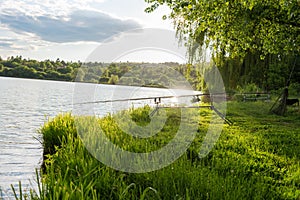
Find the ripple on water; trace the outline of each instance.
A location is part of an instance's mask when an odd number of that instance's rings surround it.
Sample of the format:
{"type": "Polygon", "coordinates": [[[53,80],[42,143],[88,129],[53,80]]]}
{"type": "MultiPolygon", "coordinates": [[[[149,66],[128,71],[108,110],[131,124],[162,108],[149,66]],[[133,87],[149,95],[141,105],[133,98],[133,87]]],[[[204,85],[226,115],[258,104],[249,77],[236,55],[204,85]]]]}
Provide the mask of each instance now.
{"type": "MultiPolygon", "coordinates": [[[[25,187],[33,184],[33,188],[35,188],[34,179],[35,181],[35,169],[40,167],[42,159],[42,146],[36,138],[41,138],[37,131],[44,123],[47,119],[47,116],[54,116],[61,111],[70,111],[70,107],[65,107],[66,110],[57,110],[57,104],[68,104],[72,98],[73,88],[73,84],[62,82],[45,81],[9,78],[0,77],[0,163],[0,186],[2,191],[6,191],[11,194],[11,184],[17,186],[20,180],[25,187]]],[[[2,195],[0,194],[0,200],[2,195]]]]}
{"type": "MultiPolygon", "coordinates": [[[[8,78],[0,77],[0,169],[0,186],[2,191],[11,195],[11,183],[18,189],[18,182],[22,181],[23,188],[36,188],[35,179],[36,178],[35,169],[40,166],[42,158],[42,146],[36,138],[41,138],[37,131],[49,117],[53,117],[59,113],[64,112],[68,112],[72,110],[72,106],[75,83],[23,79],[8,78]]],[[[97,85],[96,90],[94,84],[83,84],[86,86],[91,86],[92,91],[95,91],[94,100],[101,100],[113,98],[118,99],[125,97],[134,92],[138,88],[122,86],[122,90],[114,94],[116,86],[102,85],[97,85]]],[[[114,105],[115,106],[97,105],[98,110],[95,114],[102,116],[107,113],[122,109],[127,109],[126,105],[118,106],[114,105]]],[[[166,94],[166,90],[145,88],[146,89],[139,89],[140,94],[144,96],[154,96],[166,94]]],[[[86,98],[85,93],[75,95],[78,102],[83,102],[86,98]]]]}

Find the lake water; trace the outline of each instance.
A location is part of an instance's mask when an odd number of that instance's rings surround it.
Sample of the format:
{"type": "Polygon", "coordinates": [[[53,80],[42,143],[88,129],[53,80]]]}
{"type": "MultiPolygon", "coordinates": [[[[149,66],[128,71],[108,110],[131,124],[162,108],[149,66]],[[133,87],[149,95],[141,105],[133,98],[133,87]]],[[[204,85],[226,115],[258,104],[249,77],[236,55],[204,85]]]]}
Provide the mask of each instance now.
{"type": "MultiPolygon", "coordinates": [[[[0,77],[0,175],[0,199],[8,199],[12,196],[11,183],[18,189],[18,182],[21,181],[23,189],[36,188],[35,177],[35,169],[39,168],[42,161],[42,146],[40,142],[41,137],[38,133],[38,129],[47,121],[49,117],[53,117],[59,113],[72,111],[73,107],[73,102],[77,103],[91,101],[131,98],[160,96],[165,95],[174,95],[174,92],[166,89],[103,85],[98,85],[83,83],[76,83],[53,81],[22,79],[0,77]]],[[[142,101],[132,101],[101,104],[93,104],[93,111],[96,115],[103,116],[103,115],[133,106],[141,106],[147,104],[154,105],[152,100],[144,100],[142,101]]],[[[179,94],[192,94],[184,92],[179,94]]],[[[172,98],[168,103],[172,103],[172,98]]],[[[85,109],[79,109],[81,112],[85,109]]]]}

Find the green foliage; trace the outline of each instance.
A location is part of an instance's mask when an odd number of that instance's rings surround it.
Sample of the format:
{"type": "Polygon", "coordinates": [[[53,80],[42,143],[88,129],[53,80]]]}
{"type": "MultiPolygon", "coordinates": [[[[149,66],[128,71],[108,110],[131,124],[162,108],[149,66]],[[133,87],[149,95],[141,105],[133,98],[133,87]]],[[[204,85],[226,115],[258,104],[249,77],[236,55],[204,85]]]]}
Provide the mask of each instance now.
{"type": "Polygon", "coordinates": [[[108,84],[111,84],[116,85],[119,81],[119,79],[117,75],[111,75],[111,76],[108,81],[108,84]]]}
{"type": "Polygon", "coordinates": [[[236,90],[238,86],[243,88],[252,83],[258,87],[265,91],[275,91],[285,86],[288,80],[293,67],[295,65],[294,73],[292,73],[291,82],[297,85],[300,80],[300,56],[297,60],[294,55],[287,56],[281,55],[267,55],[264,60],[260,60],[260,53],[253,53],[249,52],[243,59],[239,58],[231,58],[224,55],[218,55],[214,57],[214,61],[218,64],[218,68],[213,67],[214,63],[198,63],[194,65],[188,64],[169,63],[157,64],[149,64],[146,68],[144,63],[84,63],[75,63],[56,60],[55,62],[50,60],[40,61],[23,59],[19,56],[0,61],[0,76],[44,79],[66,81],[71,81],[95,83],[153,87],[167,87],[171,88],[175,85],[174,78],[180,85],[180,78],[174,77],[172,70],[179,72],[187,80],[194,90],[204,90],[208,87],[213,87],[214,83],[218,83],[219,81],[223,81],[227,91],[236,90]],[[215,76],[216,68],[222,76],[223,80],[215,80],[215,76]],[[204,81],[209,79],[209,84],[204,81]],[[160,68],[163,65],[165,69],[160,68]]]}
{"type": "Polygon", "coordinates": [[[69,134],[73,134],[76,133],[75,125],[74,124],[74,120],[71,114],[63,114],[65,115],[60,114],[55,118],[44,125],[38,132],[42,133],[43,138],[43,143],[44,155],[53,154],[55,153],[57,148],[61,147],[61,145],[62,141],[67,139],[69,134]]]}
{"type": "MultiPolygon", "coordinates": [[[[197,159],[197,155],[211,119],[210,110],[190,111],[198,113],[199,127],[197,136],[185,155],[169,166],[160,170],[141,174],[130,174],[116,171],[104,165],[91,156],[82,143],[72,124],[74,118],[70,114],[60,115],[44,125],[41,132],[46,143],[50,140],[58,141],[55,153],[48,154],[45,161],[46,165],[42,178],[42,195],[39,199],[299,199],[300,195],[300,157],[299,114],[291,110],[289,117],[268,115],[268,104],[259,102],[241,103],[229,102],[227,116],[236,123],[232,126],[225,126],[223,131],[217,143],[208,156],[202,159],[197,159]],[[57,135],[50,138],[49,134],[57,135]]],[[[168,119],[163,129],[159,134],[148,140],[134,138],[120,130],[114,116],[107,116],[101,119],[93,118],[98,121],[110,140],[122,148],[138,152],[152,151],[165,145],[175,135],[180,119],[179,112],[174,109],[167,112],[168,119]]],[[[148,123],[150,107],[146,107],[135,110],[122,111],[121,116],[128,112],[136,122],[144,124],[148,123]]],[[[50,142],[51,146],[56,142],[50,142]]]]}
{"type": "Polygon", "coordinates": [[[258,88],[256,84],[252,83],[247,85],[244,87],[242,87],[238,86],[237,88],[237,92],[240,93],[257,93],[262,92],[260,88],[258,88]]]}
{"type": "Polygon", "coordinates": [[[166,4],[171,10],[170,18],[174,20],[175,26],[177,30],[183,37],[187,35],[190,37],[189,43],[192,45],[196,43],[201,45],[205,44],[209,44],[213,46],[215,51],[219,52],[226,51],[231,57],[243,56],[250,52],[260,52],[262,57],[271,54],[281,54],[300,53],[300,42],[299,38],[300,28],[299,18],[300,14],[300,5],[298,0],[278,0],[274,1],[256,0],[244,0],[240,1],[224,0],[205,1],[159,0],[145,0],[149,5],[145,12],[153,12],[159,5],[166,4]]]}
{"type": "Polygon", "coordinates": [[[130,111],[130,115],[132,120],[138,124],[140,126],[144,126],[150,123],[151,120],[149,115],[151,111],[149,110],[151,109],[150,106],[146,106],[144,108],[140,108],[134,109],[133,107],[130,111]]]}
{"type": "Polygon", "coordinates": [[[188,66],[184,64],[173,63],[153,64],[148,63],[149,67],[144,67],[145,63],[106,63],[90,62],[82,64],[81,62],[75,63],[62,61],[58,59],[54,62],[49,60],[41,61],[23,59],[20,55],[15,58],[11,57],[6,60],[0,60],[0,76],[27,78],[44,79],[66,81],[86,82],[91,83],[110,84],[114,84],[135,86],[158,87],[171,87],[175,84],[169,81],[169,69],[177,71],[183,75],[191,84],[194,89],[202,89],[201,85],[203,81],[203,78],[199,72],[199,66],[188,66]],[[162,65],[166,66],[166,69],[161,70],[161,66],[158,71],[157,68],[162,65]]]}
{"type": "Polygon", "coordinates": [[[218,68],[223,78],[226,88],[230,88],[234,89],[238,86],[244,87],[252,83],[266,91],[278,90],[279,89],[286,86],[286,85],[291,74],[291,79],[291,83],[299,83],[300,80],[298,76],[297,69],[300,69],[299,57],[298,59],[294,56],[285,56],[269,55],[263,60],[259,59],[259,54],[247,54],[244,59],[230,58],[219,58],[218,63],[220,63],[218,68]],[[291,72],[295,65],[295,69],[292,74],[291,73],[291,72]]]}
{"type": "Polygon", "coordinates": [[[299,97],[300,95],[300,83],[292,83],[289,88],[289,94],[290,96],[294,96],[299,97]]]}
{"type": "Polygon", "coordinates": [[[116,63],[104,64],[101,66],[97,65],[97,63],[90,63],[80,70],[78,77],[77,75],[78,80],[86,82],[95,82],[93,80],[99,79],[98,83],[107,84],[129,85],[132,86],[159,87],[166,87],[173,88],[175,83],[170,79],[174,79],[174,71],[176,71],[182,75],[191,85],[195,90],[199,90],[202,88],[203,78],[203,74],[201,74],[199,70],[202,67],[198,66],[191,66],[183,64],[174,63],[170,63],[156,64],[154,63],[145,65],[144,63],[116,63]],[[101,68],[102,74],[98,76],[95,72],[95,68],[101,68]],[[160,67],[163,65],[165,68],[160,67]]]}
{"type": "MultiPolygon", "coordinates": [[[[213,59],[220,71],[227,89],[235,89],[238,85],[242,86],[253,83],[267,91],[278,89],[285,86],[294,61],[300,54],[300,4],[298,0],[277,0],[273,1],[259,0],[244,0],[240,1],[224,0],[194,1],[171,0],[145,0],[149,5],[145,12],[152,12],[161,5],[166,5],[172,10],[168,17],[173,20],[180,40],[184,41],[188,47],[191,62],[198,59],[203,60],[203,53],[206,48],[213,47],[211,54],[213,59]]],[[[300,78],[299,74],[293,76],[292,80],[299,83],[300,78]]],[[[296,69],[300,69],[298,60],[296,69]]]]}
{"type": "Polygon", "coordinates": [[[75,80],[75,71],[80,67],[80,63],[74,63],[61,61],[57,60],[56,62],[48,60],[42,61],[30,60],[24,59],[20,56],[15,57],[11,57],[6,60],[0,60],[0,76],[16,77],[23,78],[46,79],[52,80],[71,81],[75,80]]]}

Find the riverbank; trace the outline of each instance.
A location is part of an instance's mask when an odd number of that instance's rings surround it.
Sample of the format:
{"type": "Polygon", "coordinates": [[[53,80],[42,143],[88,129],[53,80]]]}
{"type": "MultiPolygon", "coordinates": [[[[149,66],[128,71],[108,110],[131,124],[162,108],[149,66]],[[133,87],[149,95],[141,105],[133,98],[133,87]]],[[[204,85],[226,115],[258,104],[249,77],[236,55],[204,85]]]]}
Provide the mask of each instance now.
{"type": "MultiPolygon", "coordinates": [[[[209,124],[211,110],[200,110],[199,128],[196,138],[185,154],[172,164],[162,169],[148,173],[136,174],[125,173],[114,170],[102,164],[87,151],[76,132],[74,117],[69,114],[59,115],[44,125],[41,129],[44,141],[45,165],[42,178],[43,186],[41,199],[50,199],[300,199],[300,115],[295,109],[291,109],[287,117],[268,115],[268,109],[270,105],[263,102],[253,102],[245,103],[229,102],[227,116],[236,123],[232,126],[225,125],[222,134],[211,152],[203,159],[199,160],[195,155],[198,151],[209,124]]],[[[96,119],[111,141],[125,149],[137,152],[152,151],[157,149],[168,143],[176,131],[178,120],[178,113],[169,109],[166,124],[160,134],[148,140],[137,140],[121,131],[112,116],[96,119]]],[[[149,121],[146,108],[132,111],[131,116],[142,126],[147,125],[149,121]]]]}

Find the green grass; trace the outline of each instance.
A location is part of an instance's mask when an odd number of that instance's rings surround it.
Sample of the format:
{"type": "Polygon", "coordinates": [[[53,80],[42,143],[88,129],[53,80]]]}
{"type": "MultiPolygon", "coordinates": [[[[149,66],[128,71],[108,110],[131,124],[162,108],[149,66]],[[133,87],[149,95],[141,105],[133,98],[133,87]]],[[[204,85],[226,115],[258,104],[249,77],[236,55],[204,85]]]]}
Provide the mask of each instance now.
{"type": "MultiPolygon", "coordinates": [[[[225,125],[222,134],[211,152],[204,159],[197,159],[196,155],[200,148],[210,120],[211,110],[189,111],[198,113],[200,117],[189,119],[191,123],[198,122],[197,136],[185,154],[169,166],[153,172],[136,174],[120,172],[103,165],[89,153],[78,136],[75,125],[75,118],[70,114],[62,114],[49,121],[41,129],[44,141],[45,161],[39,195],[34,198],[39,199],[300,199],[300,113],[293,108],[289,110],[288,116],[284,117],[267,114],[271,103],[255,102],[239,103],[231,101],[228,105],[227,116],[235,123],[231,126],[225,125]]],[[[181,114],[177,109],[166,111],[167,120],[161,132],[148,139],[139,139],[123,132],[119,127],[131,128],[130,127],[115,121],[115,116],[108,116],[100,119],[91,117],[84,117],[84,123],[97,123],[102,129],[110,140],[124,149],[136,152],[148,152],[161,148],[171,140],[178,129],[181,114]]],[[[124,111],[118,114],[120,118],[128,114],[139,126],[147,126],[150,122],[147,114],[150,108],[146,107],[140,109],[124,111]]],[[[90,125],[90,129],[84,131],[93,131],[90,125]]]]}

